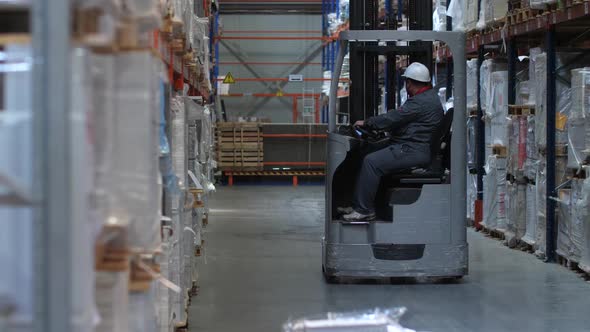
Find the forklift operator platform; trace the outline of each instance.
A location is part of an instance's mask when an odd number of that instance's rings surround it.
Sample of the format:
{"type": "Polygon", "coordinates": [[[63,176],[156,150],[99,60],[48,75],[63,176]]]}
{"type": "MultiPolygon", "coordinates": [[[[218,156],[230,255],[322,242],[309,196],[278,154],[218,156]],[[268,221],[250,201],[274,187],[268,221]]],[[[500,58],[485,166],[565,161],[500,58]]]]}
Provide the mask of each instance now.
{"type": "MultiPolygon", "coordinates": [[[[468,246],[466,240],[466,140],[465,34],[460,32],[364,30],[351,30],[340,33],[340,46],[332,78],[329,100],[329,124],[327,148],[325,234],[322,242],[323,272],[327,282],[335,282],[341,277],[371,278],[392,277],[427,277],[460,278],[468,273],[468,246]],[[365,43],[375,45],[388,43],[437,40],[446,43],[453,55],[454,107],[443,113],[440,101],[434,106],[425,101],[422,110],[432,116],[417,120],[428,124],[429,135],[406,135],[404,130],[396,132],[384,118],[362,120],[354,126],[336,124],[337,89],[344,57],[349,45],[365,43]],[[370,183],[361,178],[359,186],[368,185],[375,196],[356,199],[362,202],[370,202],[366,209],[373,208],[374,218],[343,218],[343,209],[355,201],[355,180],[363,167],[365,156],[388,147],[397,147],[401,151],[393,151],[388,160],[399,164],[394,170],[376,168],[370,183]],[[419,140],[426,153],[418,158],[405,158],[409,143],[396,144],[397,135],[410,140],[419,140]]],[[[424,98],[435,92],[430,90],[421,93],[408,100],[424,98]]]]}

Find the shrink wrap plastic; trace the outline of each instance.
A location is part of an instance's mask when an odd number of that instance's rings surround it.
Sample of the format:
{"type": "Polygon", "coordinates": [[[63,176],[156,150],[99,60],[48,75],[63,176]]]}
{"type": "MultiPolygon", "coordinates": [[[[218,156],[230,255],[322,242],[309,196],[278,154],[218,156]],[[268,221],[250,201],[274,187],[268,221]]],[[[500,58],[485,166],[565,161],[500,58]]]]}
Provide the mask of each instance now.
{"type": "MultiPolygon", "coordinates": [[[[0,195],[7,195],[13,193],[21,198],[25,203],[31,199],[33,186],[33,170],[34,160],[33,141],[34,137],[32,103],[32,52],[29,45],[5,45],[3,51],[5,63],[0,68],[0,96],[0,136],[0,195]]],[[[34,220],[32,207],[0,205],[0,265],[4,268],[0,269],[0,311],[11,315],[0,317],[0,330],[4,327],[3,323],[11,326],[16,324],[25,326],[25,330],[32,330],[34,307],[34,270],[33,266],[34,248],[34,220]]]]}
{"type": "MultiPolygon", "coordinates": [[[[582,224],[583,234],[581,238],[581,256],[579,264],[580,268],[589,273],[590,273],[590,179],[585,179],[580,186],[582,186],[579,199],[574,202],[574,213],[580,220],[582,224]]],[[[586,172],[590,171],[587,167],[586,172]]]]}
{"type": "Polygon", "coordinates": [[[510,183],[508,184],[506,204],[508,208],[507,225],[506,239],[508,245],[512,247],[516,244],[515,240],[519,240],[525,235],[526,225],[526,209],[523,209],[526,203],[526,194],[527,186],[524,184],[510,183]]]}
{"type": "Polygon", "coordinates": [[[320,332],[368,331],[383,332],[412,332],[414,331],[402,327],[399,323],[400,318],[407,310],[403,308],[379,309],[346,313],[329,313],[315,317],[304,318],[296,320],[292,320],[283,325],[283,332],[311,332],[315,331],[320,332]]]}
{"type": "Polygon", "coordinates": [[[571,113],[567,123],[568,129],[568,167],[576,169],[581,168],[583,164],[588,164],[590,156],[590,68],[581,68],[572,70],[572,102],[571,113]]]}
{"type": "Polygon", "coordinates": [[[484,178],[484,206],[483,225],[487,228],[502,231],[506,231],[506,158],[495,155],[490,155],[487,164],[485,167],[486,174],[484,178]]]}
{"type": "Polygon", "coordinates": [[[544,258],[546,246],[546,168],[545,161],[541,161],[537,169],[536,180],[536,196],[537,218],[535,236],[535,247],[536,251],[535,254],[544,258]]]}
{"type": "Polygon", "coordinates": [[[583,198],[584,180],[578,179],[572,179],[571,185],[571,189],[562,189],[559,191],[558,222],[557,253],[563,257],[574,262],[580,262],[584,250],[588,240],[585,236],[584,222],[584,218],[587,213],[583,209],[584,205],[583,198]]]}
{"type": "Polygon", "coordinates": [[[531,184],[527,184],[525,196],[526,196],[526,216],[525,214],[526,222],[526,227],[524,236],[522,238],[523,241],[532,246],[534,246],[536,242],[537,220],[537,208],[536,193],[536,189],[535,185],[531,184]]]}

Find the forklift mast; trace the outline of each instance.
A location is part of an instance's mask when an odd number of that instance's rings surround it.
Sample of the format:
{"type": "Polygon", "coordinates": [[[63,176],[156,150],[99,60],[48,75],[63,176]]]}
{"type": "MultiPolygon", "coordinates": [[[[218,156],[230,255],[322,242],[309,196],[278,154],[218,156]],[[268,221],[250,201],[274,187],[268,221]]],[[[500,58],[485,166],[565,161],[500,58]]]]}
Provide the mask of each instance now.
{"type": "MultiPolygon", "coordinates": [[[[372,42],[356,43],[350,45],[350,76],[351,80],[350,93],[350,123],[368,118],[377,114],[380,97],[378,52],[363,52],[368,47],[377,47],[376,43],[372,42]]],[[[362,1],[350,1],[350,30],[377,30],[380,25],[378,11],[379,11],[378,0],[366,0],[362,1]]],[[[413,30],[432,30],[432,0],[408,0],[408,7],[405,11],[409,23],[408,29],[413,30]]],[[[385,69],[389,76],[384,87],[387,92],[387,103],[389,109],[395,104],[397,92],[400,88],[396,71],[396,52],[386,52],[387,65],[385,69]]],[[[432,42],[411,42],[409,46],[415,50],[420,48],[420,51],[402,52],[410,55],[410,62],[420,62],[424,64],[432,71],[432,42]]],[[[394,12],[388,12],[385,18],[385,29],[396,31],[399,23],[394,12]]],[[[395,46],[395,42],[391,42],[386,46],[395,46]]],[[[398,11],[403,9],[398,7],[398,11]]]]}

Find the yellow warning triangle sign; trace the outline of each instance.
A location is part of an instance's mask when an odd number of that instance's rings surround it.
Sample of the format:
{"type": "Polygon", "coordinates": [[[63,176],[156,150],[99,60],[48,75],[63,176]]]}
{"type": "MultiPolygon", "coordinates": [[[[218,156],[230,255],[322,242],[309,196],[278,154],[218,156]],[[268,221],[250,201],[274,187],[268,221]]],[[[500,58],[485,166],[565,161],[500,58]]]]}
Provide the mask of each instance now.
{"type": "Polygon", "coordinates": [[[235,80],[231,73],[232,72],[228,72],[223,81],[224,84],[234,84],[235,82],[235,80]]]}

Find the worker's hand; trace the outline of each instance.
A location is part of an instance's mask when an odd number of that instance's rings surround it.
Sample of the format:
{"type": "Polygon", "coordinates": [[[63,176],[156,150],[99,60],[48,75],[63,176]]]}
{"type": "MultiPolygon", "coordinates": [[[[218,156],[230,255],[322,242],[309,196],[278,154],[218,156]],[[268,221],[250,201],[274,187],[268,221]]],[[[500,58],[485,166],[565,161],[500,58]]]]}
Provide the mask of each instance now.
{"type": "Polygon", "coordinates": [[[358,121],[356,121],[354,125],[355,126],[363,127],[364,125],[364,121],[360,120],[358,121]]]}

